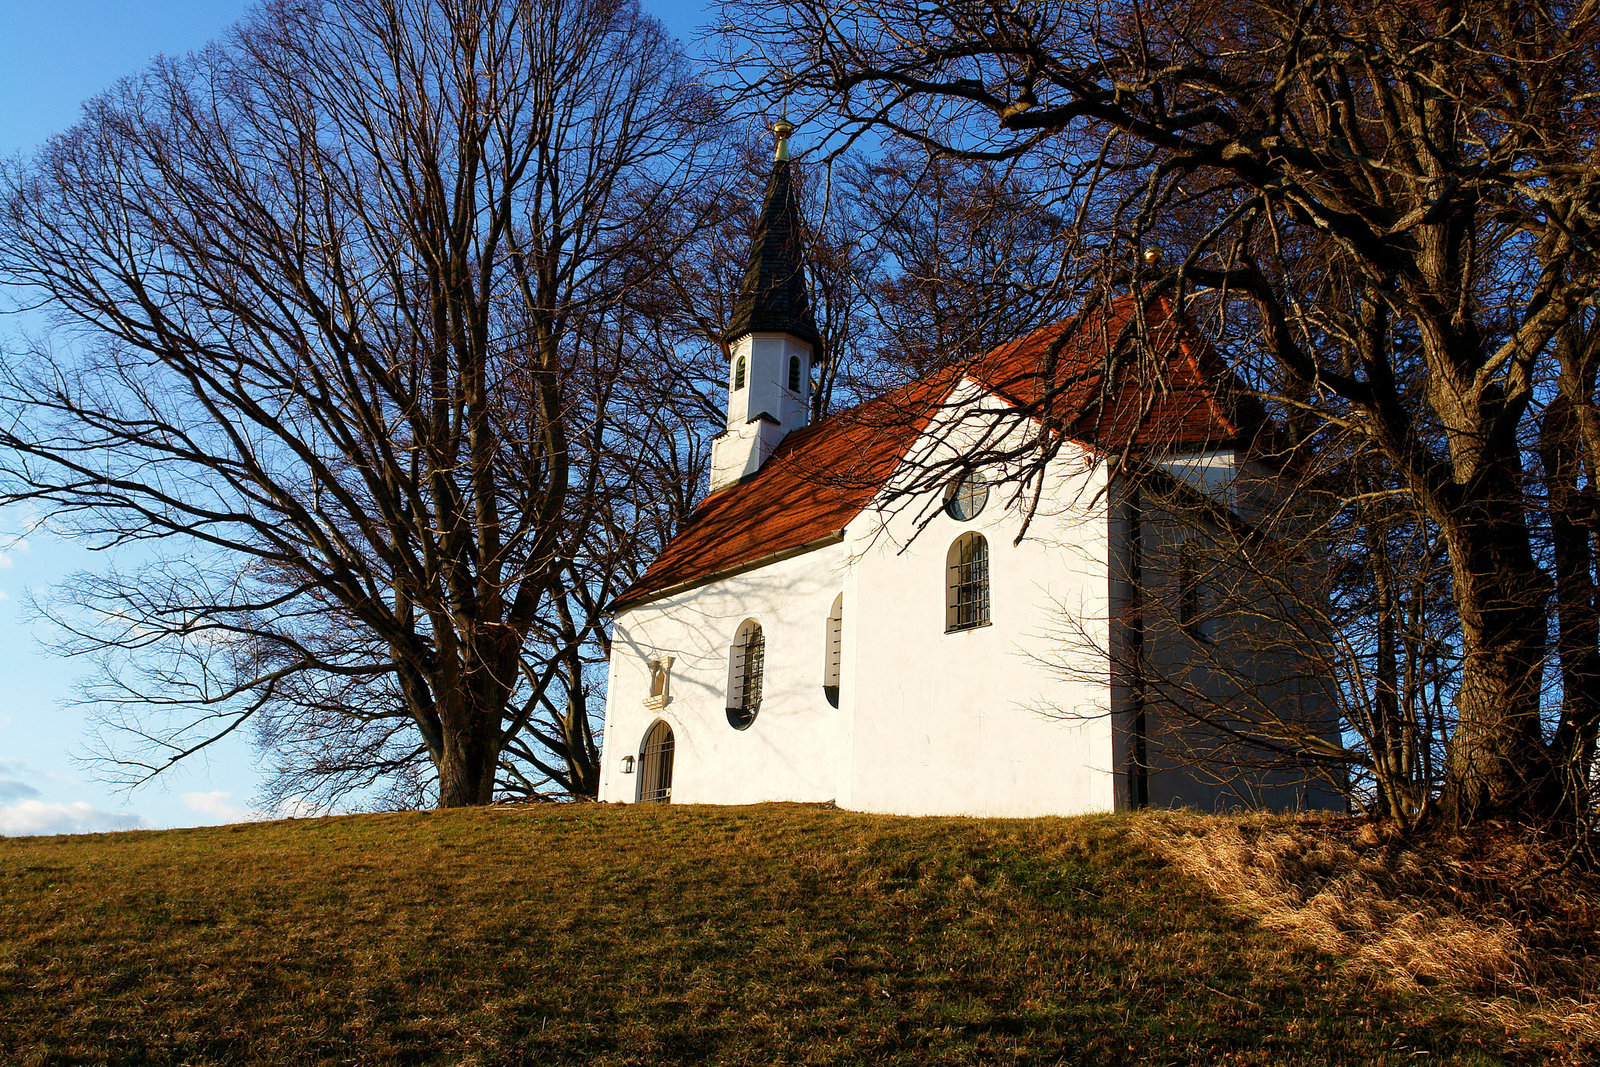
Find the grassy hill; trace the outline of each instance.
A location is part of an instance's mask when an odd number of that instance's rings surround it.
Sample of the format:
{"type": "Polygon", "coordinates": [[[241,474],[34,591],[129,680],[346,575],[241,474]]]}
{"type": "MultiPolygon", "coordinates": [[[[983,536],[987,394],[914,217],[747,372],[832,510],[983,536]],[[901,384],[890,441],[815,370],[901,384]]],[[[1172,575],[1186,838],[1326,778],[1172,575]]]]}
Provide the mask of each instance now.
{"type": "Polygon", "coordinates": [[[584,805],[356,816],[189,830],[0,841],[0,1063],[362,1063],[1249,1064],[1582,1062],[1586,1046],[1515,1011],[1484,1012],[1482,998],[1443,987],[1401,989],[1368,966],[1320,953],[1225,906],[1155,844],[1192,816],[1124,816],[1020,821],[875,817],[813,807],[697,808],[584,805]]]}

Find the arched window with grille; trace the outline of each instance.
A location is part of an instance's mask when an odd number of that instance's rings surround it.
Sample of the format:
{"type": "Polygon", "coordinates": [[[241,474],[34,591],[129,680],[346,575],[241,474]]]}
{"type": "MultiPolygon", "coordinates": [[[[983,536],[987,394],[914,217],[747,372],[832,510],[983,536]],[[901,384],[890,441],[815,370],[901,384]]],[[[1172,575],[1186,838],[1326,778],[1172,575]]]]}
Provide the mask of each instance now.
{"type": "Polygon", "coordinates": [[[746,361],[745,357],[741,355],[735,360],[733,387],[735,391],[744,388],[746,380],[746,361]]]}
{"type": "Polygon", "coordinates": [[[946,632],[962,631],[988,625],[990,621],[989,551],[985,538],[979,533],[967,533],[956,539],[950,547],[947,558],[948,582],[946,632]]]}
{"type": "Polygon", "coordinates": [[[790,390],[797,393],[801,391],[803,378],[803,364],[799,356],[791,356],[789,363],[789,369],[788,386],[790,390]]]}
{"type": "Polygon", "coordinates": [[[640,750],[639,767],[638,801],[642,803],[670,803],[671,795],[674,755],[674,735],[667,723],[657,719],[645,734],[640,750]]]}
{"type": "Polygon", "coordinates": [[[823,676],[823,688],[825,697],[830,705],[835,708],[839,708],[842,652],[842,618],[843,598],[842,593],[836,598],[826,624],[825,637],[825,656],[823,676]]]}
{"type": "Polygon", "coordinates": [[[730,651],[728,699],[726,711],[729,724],[739,730],[747,729],[755,720],[761,702],[764,671],[765,643],[762,627],[753,619],[749,619],[740,626],[730,651]]]}

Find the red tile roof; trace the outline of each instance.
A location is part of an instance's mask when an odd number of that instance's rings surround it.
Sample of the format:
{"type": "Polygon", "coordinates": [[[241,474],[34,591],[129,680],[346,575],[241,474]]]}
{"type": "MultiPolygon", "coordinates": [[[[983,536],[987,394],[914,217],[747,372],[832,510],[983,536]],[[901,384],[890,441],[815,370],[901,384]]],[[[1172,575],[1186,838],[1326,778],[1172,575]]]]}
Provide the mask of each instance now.
{"type": "MultiPolygon", "coordinates": [[[[790,432],[756,475],[708,496],[646,572],[617,598],[613,610],[838,540],[847,523],[868,504],[893,473],[907,449],[964,374],[1034,417],[1058,412],[1066,435],[1108,450],[1132,443],[1136,447],[1213,447],[1242,438],[1247,431],[1218,396],[1238,385],[1223,361],[1184,331],[1173,330],[1166,358],[1150,389],[1101,389],[1107,347],[1133,318],[1131,300],[1114,302],[1108,315],[1092,314],[1048,326],[994,349],[968,366],[940,372],[814,425],[790,432]]],[[[1246,424],[1265,423],[1265,415],[1252,408],[1246,424]]],[[[1158,320],[1153,329],[1159,342],[1163,326],[1158,320]]]]}
{"type": "Polygon", "coordinates": [[[708,495],[647,571],[617,598],[613,608],[637,602],[836,537],[891,476],[901,457],[948,393],[955,378],[948,373],[911,384],[875,400],[789,433],[754,476],[708,495]]]}
{"type": "Polygon", "coordinates": [[[1113,303],[1107,313],[1095,312],[1046,327],[990,351],[967,370],[970,376],[1032,417],[1056,416],[1065,435],[1109,452],[1131,445],[1140,449],[1183,450],[1217,446],[1247,438],[1269,422],[1260,406],[1244,396],[1244,388],[1221,358],[1191,330],[1172,323],[1164,300],[1147,307],[1147,324],[1153,343],[1142,348],[1160,355],[1143,366],[1134,366],[1127,357],[1119,357],[1109,389],[1104,381],[1108,353],[1118,350],[1118,337],[1133,327],[1134,301],[1124,298],[1113,303]]]}

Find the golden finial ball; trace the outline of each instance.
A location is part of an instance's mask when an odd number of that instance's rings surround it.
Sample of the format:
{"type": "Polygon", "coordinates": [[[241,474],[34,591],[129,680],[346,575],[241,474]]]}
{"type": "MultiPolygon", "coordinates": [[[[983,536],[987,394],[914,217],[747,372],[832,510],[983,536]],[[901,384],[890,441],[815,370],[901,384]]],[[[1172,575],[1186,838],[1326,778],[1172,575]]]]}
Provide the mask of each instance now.
{"type": "Polygon", "coordinates": [[[1162,250],[1158,247],[1152,247],[1145,250],[1143,254],[1144,262],[1148,265],[1154,267],[1160,263],[1162,256],[1162,250]]]}

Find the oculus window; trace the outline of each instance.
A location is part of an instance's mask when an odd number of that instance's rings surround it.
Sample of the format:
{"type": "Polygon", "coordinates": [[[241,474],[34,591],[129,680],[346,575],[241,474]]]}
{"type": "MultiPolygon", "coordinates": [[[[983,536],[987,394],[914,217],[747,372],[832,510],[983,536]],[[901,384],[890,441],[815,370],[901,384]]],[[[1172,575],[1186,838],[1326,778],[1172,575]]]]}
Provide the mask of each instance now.
{"type": "Polygon", "coordinates": [[[988,500],[989,490],[986,479],[978,471],[968,471],[952,481],[946,489],[944,507],[947,514],[960,522],[976,518],[983,510],[988,500]]]}

